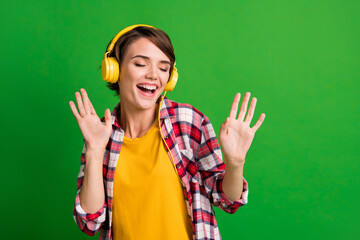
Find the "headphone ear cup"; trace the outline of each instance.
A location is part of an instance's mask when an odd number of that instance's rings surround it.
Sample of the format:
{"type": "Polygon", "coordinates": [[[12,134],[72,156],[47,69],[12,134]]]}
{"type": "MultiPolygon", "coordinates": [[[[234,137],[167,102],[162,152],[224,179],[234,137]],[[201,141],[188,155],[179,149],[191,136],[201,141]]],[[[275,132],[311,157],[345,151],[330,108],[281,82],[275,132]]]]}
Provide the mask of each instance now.
{"type": "Polygon", "coordinates": [[[109,58],[104,58],[102,62],[101,68],[102,76],[103,80],[108,82],[111,83],[115,83],[118,81],[119,75],[119,65],[116,59],[117,58],[111,57],[109,58]]]}
{"type": "Polygon", "coordinates": [[[172,71],[171,75],[168,82],[165,87],[164,91],[168,92],[169,91],[173,91],[174,87],[175,88],[178,78],[178,73],[176,68],[175,65],[172,71]]]}

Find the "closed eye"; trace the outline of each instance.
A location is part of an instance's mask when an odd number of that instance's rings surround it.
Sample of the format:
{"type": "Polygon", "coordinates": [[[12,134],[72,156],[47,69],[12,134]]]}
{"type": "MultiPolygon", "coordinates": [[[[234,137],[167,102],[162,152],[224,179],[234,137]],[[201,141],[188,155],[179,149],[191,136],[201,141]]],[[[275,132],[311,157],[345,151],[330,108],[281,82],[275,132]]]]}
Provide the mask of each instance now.
{"type": "Polygon", "coordinates": [[[144,67],[146,65],[135,63],[135,66],[140,67],[144,67]]]}
{"type": "Polygon", "coordinates": [[[162,68],[160,68],[161,71],[166,72],[168,71],[168,69],[162,68]]]}

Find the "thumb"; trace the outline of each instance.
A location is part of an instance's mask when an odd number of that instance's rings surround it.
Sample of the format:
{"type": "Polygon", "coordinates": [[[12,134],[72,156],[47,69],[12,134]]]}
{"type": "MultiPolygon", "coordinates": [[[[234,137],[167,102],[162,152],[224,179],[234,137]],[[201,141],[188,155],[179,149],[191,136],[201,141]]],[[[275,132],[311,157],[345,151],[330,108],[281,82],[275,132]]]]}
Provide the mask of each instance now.
{"type": "Polygon", "coordinates": [[[227,118],[225,122],[221,124],[220,128],[219,137],[223,137],[227,135],[228,128],[229,118],[227,118]]]}
{"type": "Polygon", "coordinates": [[[111,127],[112,120],[111,113],[110,115],[110,111],[111,110],[107,109],[105,111],[105,126],[109,127],[109,124],[111,127]]]}

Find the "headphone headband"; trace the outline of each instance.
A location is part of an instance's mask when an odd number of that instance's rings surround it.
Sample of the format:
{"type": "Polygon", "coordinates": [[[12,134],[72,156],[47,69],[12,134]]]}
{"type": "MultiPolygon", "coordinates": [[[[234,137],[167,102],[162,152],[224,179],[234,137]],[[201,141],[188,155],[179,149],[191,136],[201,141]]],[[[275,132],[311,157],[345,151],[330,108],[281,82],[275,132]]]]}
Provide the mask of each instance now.
{"type": "Polygon", "coordinates": [[[137,25],[132,25],[127,27],[122,30],[117,34],[115,36],[110,43],[106,51],[108,53],[112,51],[115,45],[115,44],[121,36],[128,32],[137,27],[144,26],[144,27],[148,27],[156,29],[155,27],[149,25],[141,24],[135,24],[137,25]]]}

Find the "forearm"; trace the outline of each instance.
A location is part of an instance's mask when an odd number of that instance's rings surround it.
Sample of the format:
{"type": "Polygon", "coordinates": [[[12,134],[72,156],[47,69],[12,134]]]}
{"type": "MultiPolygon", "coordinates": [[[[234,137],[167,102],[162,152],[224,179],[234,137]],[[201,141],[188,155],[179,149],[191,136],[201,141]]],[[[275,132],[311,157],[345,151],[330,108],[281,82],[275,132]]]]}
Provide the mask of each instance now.
{"type": "Polygon", "coordinates": [[[87,150],[85,154],[86,164],[84,176],[82,186],[80,192],[80,200],[81,206],[83,210],[91,214],[96,212],[103,206],[105,199],[105,195],[103,181],[103,155],[104,151],[95,151],[87,150]]]}
{"type": "Polygon", "coordinates": [[[225,174],[223,178],[222,185],[223,192],[224,192],[227,197],[233,201],[239,200],[241,197],[243,190],[243,172],[244,164],[240,164],[235,167],[228,164],[227,166],[226,164],[225,174]]]}

